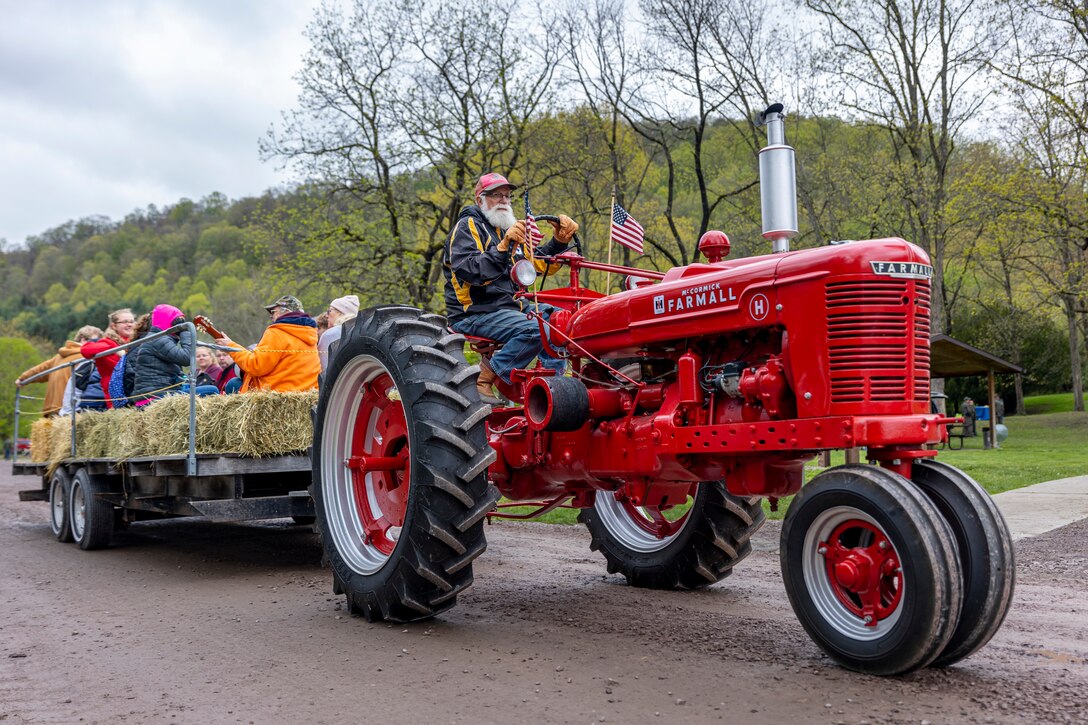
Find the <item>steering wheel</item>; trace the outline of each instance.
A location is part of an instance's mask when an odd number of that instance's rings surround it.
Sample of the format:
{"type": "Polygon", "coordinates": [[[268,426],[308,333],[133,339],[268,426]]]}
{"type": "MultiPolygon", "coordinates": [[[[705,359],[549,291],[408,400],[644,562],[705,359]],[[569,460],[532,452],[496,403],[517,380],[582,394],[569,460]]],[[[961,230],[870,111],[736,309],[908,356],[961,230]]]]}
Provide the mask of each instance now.
{"type": "MultiPolygon", "coordinates": [[[[565,253],[571,249],[575,249],[580,256],[583,256],[578,234],[575,232],[570,242],[565,249],[553,256],[565,253]]],[[[535,215],[534,219],[539,222],[559,222],[559,217],[555,215],[535,215]]]]}

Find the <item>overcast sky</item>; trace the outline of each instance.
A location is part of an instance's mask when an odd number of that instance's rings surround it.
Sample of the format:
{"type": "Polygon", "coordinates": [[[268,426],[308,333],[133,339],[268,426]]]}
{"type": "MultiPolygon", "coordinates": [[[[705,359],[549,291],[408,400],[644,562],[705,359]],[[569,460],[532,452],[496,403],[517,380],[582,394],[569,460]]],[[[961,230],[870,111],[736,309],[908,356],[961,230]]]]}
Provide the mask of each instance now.
{"type": "Polygon", "coordinates": [[[196,200],[215,190],[233,197],[256,195],[289,179],[272,164],[259,162],[256,144],[270,124],[295,103],[297,88],[292,79],[307,45],[302,33],[319,0],[50,0],[46,1],[0,0],[0,237],[13,244],[74,218],[98,214],[117,219],[148,204],[165,205],[186,197],[196,200]]]}

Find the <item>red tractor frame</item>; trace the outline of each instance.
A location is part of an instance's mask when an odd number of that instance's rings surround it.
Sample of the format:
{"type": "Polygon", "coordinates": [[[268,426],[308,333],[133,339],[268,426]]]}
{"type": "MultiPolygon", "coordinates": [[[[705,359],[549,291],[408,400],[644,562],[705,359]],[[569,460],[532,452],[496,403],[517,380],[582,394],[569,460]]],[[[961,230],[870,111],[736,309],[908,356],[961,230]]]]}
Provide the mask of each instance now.
{"type": "MultiPolygon", "coordinates": [[[[524,295],[563,308],[550,319],[551,344],[569,360],[569,376],[541,369],[517,370],[503,392],[513,404],[493,409],[479,400],[475,385],[479,367],[465,362],[465,337],[449,332],[444,317],[401,306],[370,308],[348,323],[325,374],[315,420],[313,497],[337,592],[346,594],[349,610],[368,618],[412,622],[451,608],[472,579],[472,562],[486,548],[483,520],[501,513],[499,498],[536,504],[535,515],[560,505],[577,507],[609,569],[636,586],[666,589],[706,587],[723,579],[751,550],[750,537],[765,521],[761,500],[794,496],[782,527],[780,553],[784,586],[800,622],[820,648],[846,667],[882,676],[955,663],[982,647],[999,628],[1010,605],[1014,583],[1013,553],[1007,526],[987,493],[965,473],[934,460],[949,419],[930,413],[929,324],[931,266],[923,250],[899,238],[880,239],[730,261],[724,233],[711,232],[699,243],[707,262],[656,273],[593,262],[572,251],[551,259],[569,268],[569,286],[524,295]],[[862,447],[870,463],[829,468],[802,488],[804,464],[823,451],[862,447]],[[580,271],[589,268],[636,276],[627,291],[605,296],[581,286],[580,271]]],[[[474,339],[476,350],[488,355],[491,343],[474,339]]]]}

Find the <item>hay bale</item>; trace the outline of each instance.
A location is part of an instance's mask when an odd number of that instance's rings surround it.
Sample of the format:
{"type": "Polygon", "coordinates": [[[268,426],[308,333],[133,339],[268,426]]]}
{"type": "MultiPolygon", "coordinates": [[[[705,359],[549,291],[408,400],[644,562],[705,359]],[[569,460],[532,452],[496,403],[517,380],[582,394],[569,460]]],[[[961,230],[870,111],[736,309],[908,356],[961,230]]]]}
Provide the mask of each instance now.
{"type": "Polygon", "coordinates": [[[239,396],[247,400],[240,410],[241,416],[237,429],[239,438],[236,450],[243,455],[257,457],[302,451],[311,445],[313,436],[310,412],[317,401],[317,391],[299,392],[276,392],[258,391],[239,396]]]}
{"type": "Polygon", "coordinates": [[[55,416],[50,431],[48,462],[52,464],[71,458],[71,416],[55,416]]]}
{"type": "Polygon", "coordinates": [[[104,433],[108,430],[108,436],[105,442],[105,456],[110,458],[123,459],[139,456],[135,446],[142,445],[141,424],[143,414],[132,406],[110,410],[103,414],[107,424],[103,427],[104,433]]]}
{"type": "Polygon", "coordinates": [[[200,453],[213,453],[236,452],[239,444],[239,427],[248,398],[248,395],[226,395],[206,396],[198,399],[197,449],[200,453]]]}
{"type": "Polygon", "coordinates": [[[142,412],[145,436],[144,445],[145,452],[141,455],[156,456],[172,455],[187,452],[188,448],[190,399],[188,395],[169,395],[146,406],[142,412]]]}
{"type": "Polygon", "coordinates": [[[140,457],[146,455],[146,436],[144,411],[131,407],[110,411],[115,421],[116,431],[116,439],[111,449],[119,460],[140,457]]]}
{"type": "Polygon", "coordinates": [[[117,434],[109,411],[88,411],[77,416],[77,434],[78,452],[81,457],[94,458],[105,458],[110,457],[110,448],[112,440],[117,434]]]}
{"type": "Polygon", "coordinates": [[[41,418],[32,424],[30,435],[30,458],[33,463],[44,463],[49,461],[51,446],[51,438],[52,418],[41,418]]]}

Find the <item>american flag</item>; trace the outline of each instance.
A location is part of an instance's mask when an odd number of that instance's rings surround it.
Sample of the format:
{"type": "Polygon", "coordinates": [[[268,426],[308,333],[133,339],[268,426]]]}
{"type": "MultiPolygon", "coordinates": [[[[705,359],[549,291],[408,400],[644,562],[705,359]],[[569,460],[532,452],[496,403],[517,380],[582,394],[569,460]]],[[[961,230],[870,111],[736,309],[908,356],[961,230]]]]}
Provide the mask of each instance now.
{"type": "Polygon", "coordinates": [[[614,203],[612,215],[611,238],[615,241],[641,254],[644,252],[644,229],[619,203],[614,203]]]}
{"type": "Polygon", "coordinates": [[[543,235],[538,226],[530,208],[528,193],[525,193],[525,203],[526,225],[529,242],[534,249],[543,242],[543,235]]]}

